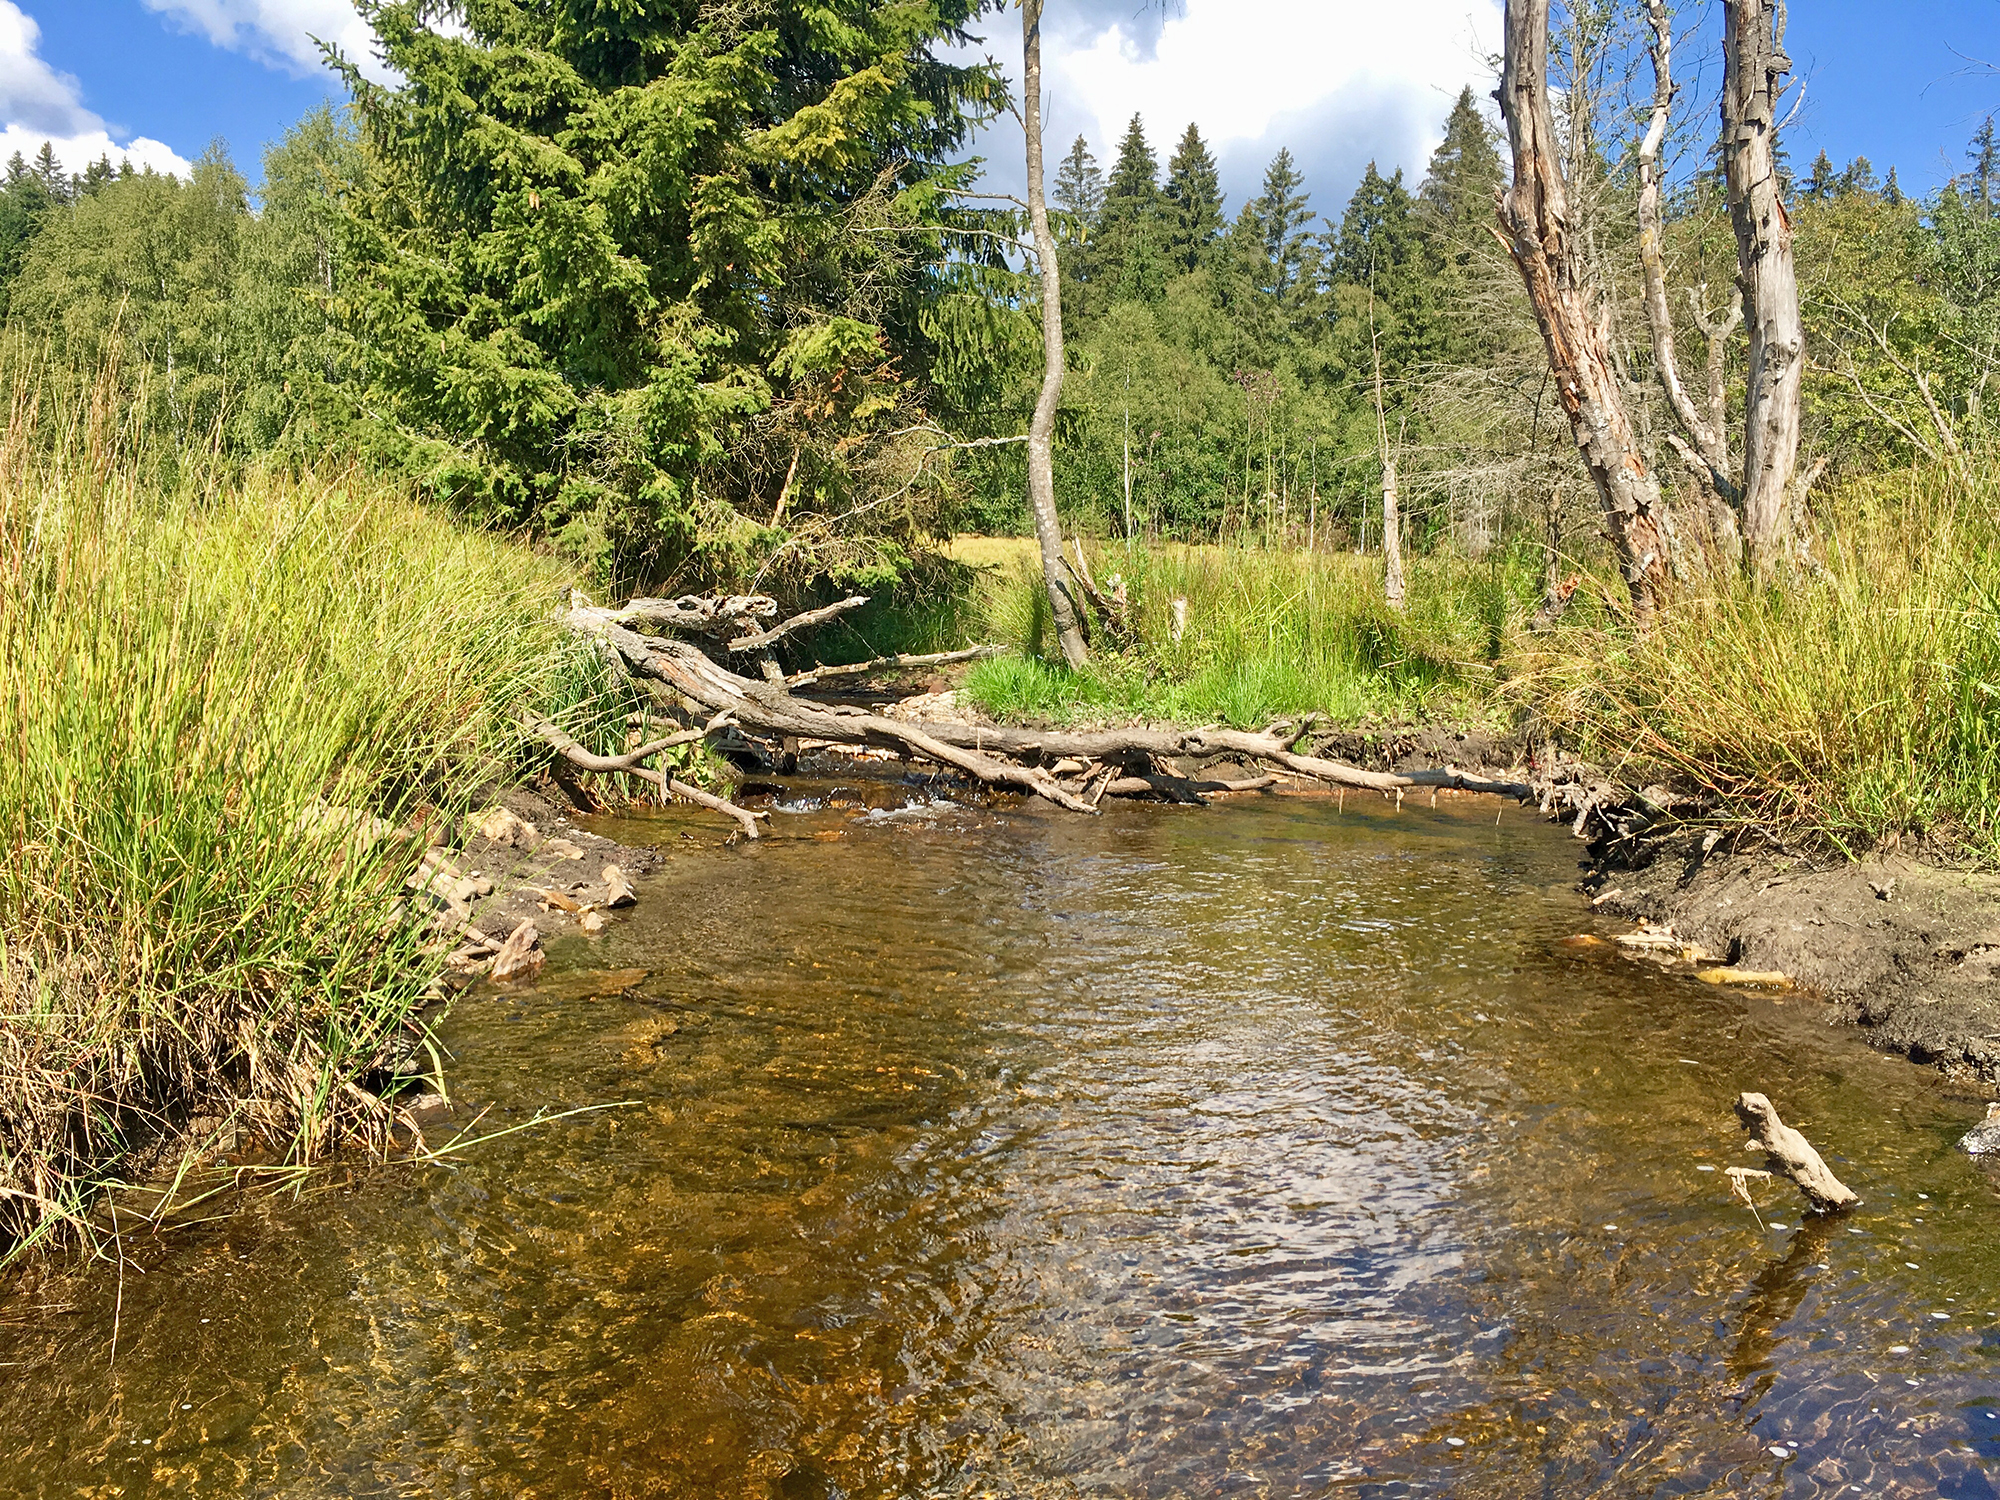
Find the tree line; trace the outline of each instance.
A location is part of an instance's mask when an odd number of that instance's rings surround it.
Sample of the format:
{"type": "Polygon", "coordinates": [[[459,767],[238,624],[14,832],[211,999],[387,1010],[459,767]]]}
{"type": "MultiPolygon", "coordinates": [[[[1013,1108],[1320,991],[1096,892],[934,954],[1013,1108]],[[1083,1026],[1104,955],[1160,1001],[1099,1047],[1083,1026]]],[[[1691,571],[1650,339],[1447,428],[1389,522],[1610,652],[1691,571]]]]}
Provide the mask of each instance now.
{"type": "MultiPolygon", "coordinates": [[[[984,5],[785,0],[754,13],[677,4],[610,19],[582,0],[472,6],[449,36],[411,2],[373,12],[390,86],[337,57],[351,102],[311,114],[266,153],[254,187],[216,147],[183,179],[101,162],[70,178],[51,153],[11,163],[0,197],[0,286],[14,360],[111,380],[167,446],[291,464],[361,463],[480,521],[532,528],[605,574],[652,585],[789,572],[863,582],[889,576],[950,529],[1026,527],[1024,445],[1042,382],[1040,295],[1023,207],[989,199],[966,152],[974,130],[1009,107],[999,71],[961,59],[984,5]]],[[[1195,540],[1247,535],[1328,546],[1381,546],[1385,477],[1401,484],[1396,540],[1417,548],[1530,547],[1555,576],[1598,546],[1587,475],[1557,411],[1535,314],[1494,226],[1508,158],[1493,107],[1468,88],[1451,105],[1421,176],[1369,166],[1335,212],[1321,212],[1290,151],[1275,154],[1254,197],[1232,206],[1198,125],[1161,156],[1137,117],[1101,163],[1083,138],[1053,162],[1052,214],[1071,355],[1053,425],[1055,499],[1070,529],[1195,540]]],[[[1920,201],[1865,159],[1778,166],[1796,240],[1805,340],[1805,445],[1840,475],[1924,458],[1971,473],[1992,421],[1987,392],[2000,356],[2000,155],[1989,120],[1971,144],[1965,175],[1920,201]]],[[[1645,90],[1621,82],[1619,7],[1579,8],[1553,39],[1563,172],[1636,439],[1680,507],[1699,507],[1699,484],[1671,450],[1677,424],[1649,334],[1639,210],[1645,90]]],[[[1734,410],[1742,401],[1747,335],[1729,317],[1735,253],[1712,136],[1685,114],[1673,121],[1660,207],[1663,275],[1695,402],[1734,410]]]]}

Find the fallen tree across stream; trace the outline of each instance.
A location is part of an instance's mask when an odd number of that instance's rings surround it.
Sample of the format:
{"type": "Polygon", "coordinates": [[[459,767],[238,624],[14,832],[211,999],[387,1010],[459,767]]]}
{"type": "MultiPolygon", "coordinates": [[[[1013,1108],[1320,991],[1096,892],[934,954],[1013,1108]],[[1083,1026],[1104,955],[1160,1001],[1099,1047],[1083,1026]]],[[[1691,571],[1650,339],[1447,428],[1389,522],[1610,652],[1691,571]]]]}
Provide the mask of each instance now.
{"type": "Polygon", "coordinates": [[[748,837],[758,837],[757,815],[639,764],[649,756],[677,744],[726,733],[793,746],[801,742],[886,749],[940,766],[993,789],[1033,794],[1075,814],[1094,815],[1105,796],[1144,797],[1199,804],[1216,792],[1256,790],[1274,784],[1274,773],[1233,781],[1192,775],[1175,762],[1228,762],[1272,769],[1306,780],[1391,794],[1418,788],[1450,788],[1533,800],[1530,786],[1447,768],[1400,773],[1370,770],[1300,751],[1314,721],[1276,723],[1260,731],[1134,727],[1091,731],[1012,728],[959,722],[913,722],[860,708],[814,701],[791,690],[824,677],[991,654],[990,646],[923,657],[883,657],[854,668],[810,669],[787,676],[770,649],[789,635],[867,602],[855,597],[766,626],[777,604],[767,597],[640,599],[616,609],[597,607],[575,595],[565,618],[569,630],[597,641],[617,668],[687,720],[702,725],[617,757],[591,756],[555,727],[536,720],[530,726],[577,771],[640,774],[662,790],[734,817],[748,837]],[[762,679],[741,675],[718,663],[716,655],[755,661],[762,679]]]}

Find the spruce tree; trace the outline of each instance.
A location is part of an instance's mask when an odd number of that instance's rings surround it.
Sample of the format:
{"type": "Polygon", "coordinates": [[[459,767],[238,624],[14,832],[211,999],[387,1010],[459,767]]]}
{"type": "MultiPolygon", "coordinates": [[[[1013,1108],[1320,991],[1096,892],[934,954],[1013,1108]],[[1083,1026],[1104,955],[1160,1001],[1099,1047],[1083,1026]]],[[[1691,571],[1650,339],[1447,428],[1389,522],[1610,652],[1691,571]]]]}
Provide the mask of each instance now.
{"type": "MultiPolygon", "coordinates": [[[[1442,311],[1443,288],[1439,259],[1419,219],[1414,199],[1403,185],[1401,169],[1385,179],[1371,161],[1344,212],[1337,232],[1330,237],[1330,268],[1334,280],[1353,288],[1362,295],[1346,299],[1351,308],[1372,303],[1385,376],[1395,382],[1414,366],[1437,358],[1446,321],[1442,311]]],[[[1347,346],[1358,352],[1367,347],[1368,338],[1358,330],[1347,346]]],[[[1363,374],[1358,364],[1352,376],[1363,374]]]]}
{"type": "Polygon", "coordinates": [[[1969,170],[1967,180],[1971,195],[1989,215],[1995,211],[1995,191],[2000,188],[2000,140],[1996,140],[1995,118],[1989,113],[1973,138],[1968,151],[1969,170]]]}
{"type": "Polygon", "coordinates": [[[1880,192],[1881,185],[1867,156],[1856,156],[1841,173],[1837,187],[1837,195],[1842,197],[1853,196],[1874,197],[1880,192]]]}
{"type": "Polygon", "coordinates": [[[1168,253],[1177,270],[1194,272],[1207,262],[1225,223],[1217,165],[1196,125],[1190,122],[1170,160],[1164,191],[1168,215],[1168,253]]]}
{"type": "Polygon", "coordinates": [[[1108,178],[1100,221],[1099,248],[1093,259],[1095,278],[1111,299],[1155,300],[1163,292],[1167,268],[1166,233],[1159,186],[1157,159],[1146,138],[1142,118],[1134,115],[1120,144],[1118,155],[1108,178]]]}
{"type": "Polygon", "coordinates": [[[1303,190],[1303,180],[1287,147],[1281,149],[1268,166],[1260,194],[1252,206],[1262,260],[1260,289],[1283,302],[1294,296],[1302,281],[1310,246],[1308,227],[1312,218],[1308,196],[1303,190]]]}
{"type": "Polygon", "coordinates": [[[1057,207],[1072,217],[1083,230],[1095,228],[1103,206],[1105,193],[1103,175],[1083,136],[1079,135],[1068,152],[1059,164],[1053,197],[1057,207]]]}
{"type": "Polygon", "coordinates": [[[1481,229],[1492,220],[1496,192],[1500,184],[1503,171],[1495,135],[1478,108],[1472,89],[1468,86],[1461,91],[1447,120],[1443,139],[1432,155],[1418,197],[1438,226],[1456,235],[1476,226],[1481,229]]]}
{"type": "Polygon", "coordinates": [[[1840,177],[1826,152],[1822,149],[1813,161],[1803,192],[1805,198],[1818,202],[1831,201],[1839,193],[1840,177]]]}
{"type": "Polygon", "coordinates": [[[1882,194],[1884,202],[1892,206],[1899,206],[1906,200],[1899,184],[1897,169],[1892,166],[1883,185],[1882,194]]]}
{"type": "Polygon", "coordinates": [[[984,69],[940,57],[980,8],[977,0],[885,5],[876,0],[774,0],[751,7],[585,0],[461,0],[450,36],[432,27],[427,0],[365,4],[393,82],[377,83],[342,61],[360,125],[365,172],[344,205],[347,325],[368,355],[357,405],[381,425],[380,449],[427,488],[479,515],[533,522],[606,571],[640,584],[681,568],[716,578],[741,566],[739,515],[770,516],[790,463],[802,456],[785,515],[851,506],[860,461],[917,415],[941,291],[952,268],[944,230],[970,221],[949,196],[969,179],[958,158],[974,114],[998,103],[998,85],[984,69]]]}
{"type": "Polygon", "coordinates": [[[69,201],[71,194],[70,181],[54,151],[52,142],[45,140],[33,164],[32,171],[54,202],[63,203],[69,201]]]}

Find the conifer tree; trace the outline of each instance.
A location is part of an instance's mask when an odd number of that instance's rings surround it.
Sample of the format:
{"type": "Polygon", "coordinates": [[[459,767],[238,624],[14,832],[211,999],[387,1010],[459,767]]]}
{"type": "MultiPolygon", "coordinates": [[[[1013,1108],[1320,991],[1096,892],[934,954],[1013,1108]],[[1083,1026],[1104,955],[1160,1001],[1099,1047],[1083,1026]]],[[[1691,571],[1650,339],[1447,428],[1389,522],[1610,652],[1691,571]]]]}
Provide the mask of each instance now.
{"type": "Polygon", "coordinates": [[[1108,178],[1100,221],[1099,248],[1094,260],[1094,276],[1112,299],[1155,300],[1164,289],[1166,270],[1166,227],[1163,221],[1157,159],[1145,135],[1142,117],[1133,115],[1108,178]]]}
{"type": "Polygon", "coordinates": [[[1288,149],[1282,147],[1267,168],[1259,198],[1251,205],[1258,231],[1263,265],[1260,289],[1281,301],[1291,298],[1301,284],[1309,253],[1311,213],[1308,196],[1303,190],[1303,180],[1288,149]]]}
{"type": "Polygon", "coordinates": [[[1176,269],[1183,272],[1197,271],[1208,260],[1225,223],[1217,165],[1196,125],[1190,122],[1169,162],[1164,192],[1169,219],[1168,253],[1176,269]]]}
{"type": "Polygon", "coordinates": [[[1841,173],[1837,186],[1837,196],[1875,196],[1881,191],[1881,185],[1868,158],[1858,154],[1841,173]]]}
{"type": "Polygon", "coordinates": [[[1080,330],[1092,311],[1097,282],[1095,236],[1101,221],[1105,193],[1102,173],[1083,136],[1079,135],[1058,166],[1053,196],[1055,206],[1069,216],[1071,224],[1065,239],[1069,248],[1064,251],[1061,283],[1065,313],[1080,330]]]}
{"type": "MultiPolygon", "coordinates": [[[[1444,319],[1440,312],[1441,279],[1438,259],[1418,217],[1415,201],[1404,186],[1400,169],[1385,179],[1371,161],[1345,210],[1337,231],[1328,238],[1332,279],[1372,298],[1384,376],[1396,383],[1414,366],[1436,356],[1444,319]]],[[[1349,339],[1350,350],[1366,347],[1366,338],[1349,339]]],[[[1357,306],[1361,298],[1349,298],[1346,305],[1357,306]]],[[[1351,379],[1363,373],[1356,367],[1351,379]]]]}
{"type": "Polygon", "coordinates": [[[1883,200],[1891,206],[1900,206],[1906,199],[1900,187],[1897,170],[1893,165],[1889,171],[1882,190],[1883,200]]]}
{"type": "Polygon", "coordinates": [[[1432,155],[1418,197],[1436,224],[1456,236],[1475,226],[1481,230],[1492,218],[1493,206],[1503,171],[1495,134],[1479,110],[1472,89],[1467,85],[1460,93],[1446,122],[1444,137],[1432,155]]]}
{"type": "Polygon", "coordinates": [[[996,105],[1001,86],[987,71],[938,56],[979,8],[976,0],[886,6],[870,0],[775,0],[755,7],[462,0],[451,36],[433,28],[425,0],[364,5],[396,82],[380,85],[342,61],[360,123],[367,172],[346,204],[347,324],[369,353],[360,406],[381,416],[379,447],[432,491],[482,515],[538,522],[578,554],[633,581],[652,580],[688,562],[714,576],[740,565],[737,516],[776,517],[843,503],[873,436],[908,427],[929,351],[923,320],[946,264],[946,230],[971,112],[996,105]]]}
{"type": "Polygon", "coordinates": [[[1059,165],[1053,197],[1057,207],[1070,216],[1085,230],[1095,228],[1103,207],[1105,192],[1103,175],[1083,136],[1079,135],[1059,165]]]}
{"type": "Polygon", "coordinates": [[[1989,114],[1975,134],[1968,150],[1969,171],[1966,178],[1971,195],[1990,216],[1995,210],[1995,192],[2000,189],[2000,139],[1996,139],[1995,118],[1989,114]]]}
{"type": "Polygon", "coordinates": [[[1826,202],[1837,196],[1840,186],[1840,176],[1823,148],[1814,159],[1802,195],[1811,201],[1826,202]]]}
{"type": "Polygon", "coordinates": [[[52,142],[45,139],[31,169],[53,201],[57,203],[67,203],[71,196],[70,181],[54,151],[52,142]]]}

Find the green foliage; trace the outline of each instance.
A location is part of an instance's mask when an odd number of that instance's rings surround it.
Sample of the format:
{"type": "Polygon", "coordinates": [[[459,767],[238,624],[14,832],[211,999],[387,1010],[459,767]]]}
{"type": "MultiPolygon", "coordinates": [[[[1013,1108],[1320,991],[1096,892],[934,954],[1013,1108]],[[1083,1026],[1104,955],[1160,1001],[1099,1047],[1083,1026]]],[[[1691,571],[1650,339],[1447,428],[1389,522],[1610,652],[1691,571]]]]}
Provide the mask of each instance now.
{"type": "MultiPolygon", "coordinates": [[[[868,469],[915,467],[902,433],[918,423],[929,345],[922,309],[944,280],[950,189],[965,175],[946,161],[998,87],[985,70],[942,63],[931,49],[958,38],[966,4],[792,0],[754,11],[680,4],[613,12],[582,0],[531,7],[508,0],[470,0],[457,36],[432,31],[419,3],[373,4],[367,10],[401,85],[373,85],[349,67],[369,170],[343,206],[354,279],[345,296],[347,321],[364,354],[364,404],[385,419],[380,441],[434,495],[477,517],[539,525],[602,573],[633,581],[740,572],[760,523],[792,525],[850,508],[883,478],[868,469]]],[[[891,530],[908,508],[877,513],[878,528],[891,530]]]]}

